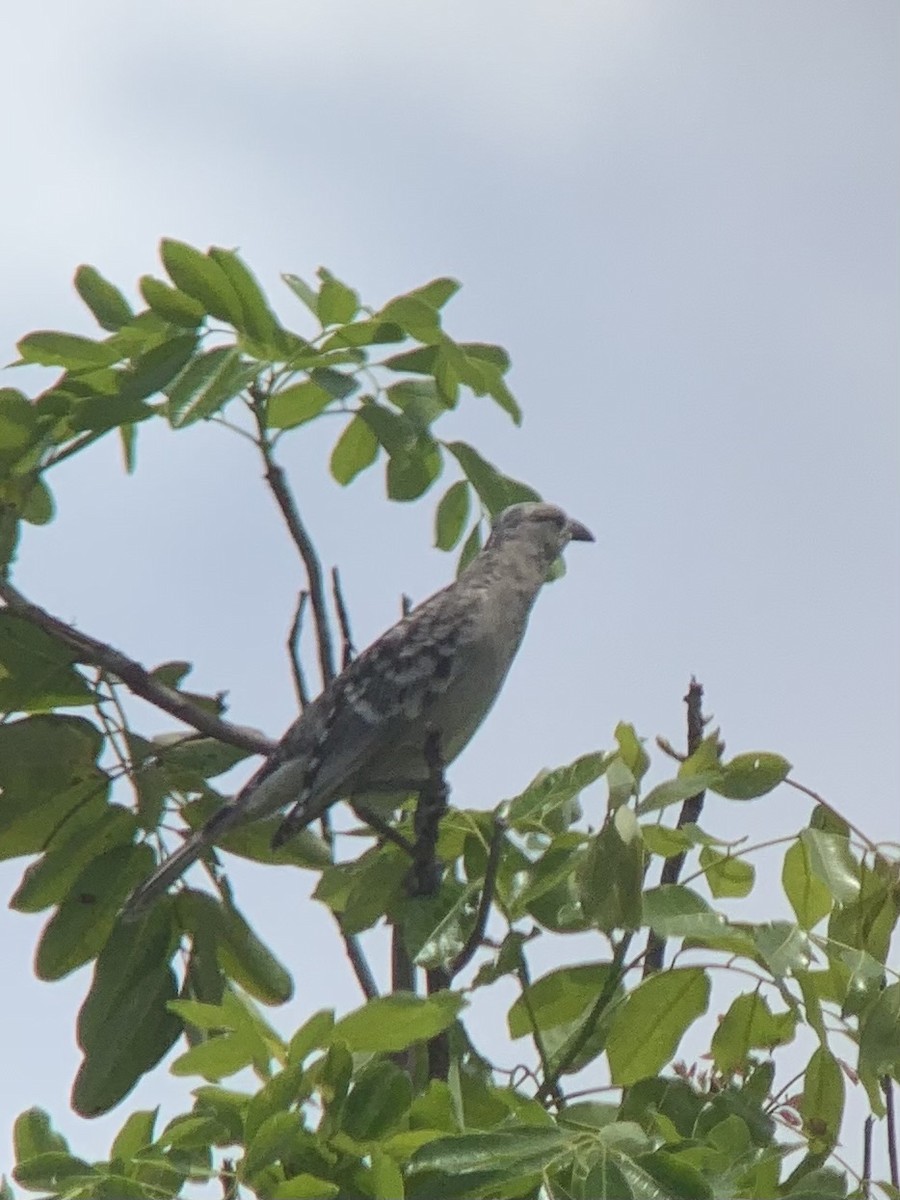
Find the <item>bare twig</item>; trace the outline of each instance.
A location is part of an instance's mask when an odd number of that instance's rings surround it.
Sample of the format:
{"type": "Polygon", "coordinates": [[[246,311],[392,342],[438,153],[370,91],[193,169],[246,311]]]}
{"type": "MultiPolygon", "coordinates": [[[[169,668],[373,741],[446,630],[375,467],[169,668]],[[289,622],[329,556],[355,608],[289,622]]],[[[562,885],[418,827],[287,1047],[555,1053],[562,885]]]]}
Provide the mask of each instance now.
{"type": "Polygon", "coordinates": [[[784,784],[799,791],[815,801],[818,805],[845,825],[871,853],[880,856],[879,846],[815,791],[801,783],[792,779],[788,778],[783,780],[784,784]]]}
{"type": "MultiPolygon", "coordinates": [[[[684,698],[687,708],[687,743],[688,757],[702,744],[705,721],[702,711],[703,688],[692,676],[688,691],[684,698]]],[[[648,937],[643,969],[644,978],[662,968],[665,940],[651,930],[648,937]]],[[[706,791],[701,791],[683,802],[677,823],[678,828],[698,820],[703,806],[706,791]]],[[[661,885],[677,883],[685,862],[685,851],[664,860],[660,879],[661,885]]]]}
{"type": "Polygon", "coordinates": [[[335,565],[331,571],[333,598],[338,616],[342,639],[342,669],[346,669],[354,659],[356,652],[353,643],[348,614],[342,591],[339,570],[335,565]]]}
{"type": "Polygon", "coordinates": [[[545,1079],[537,1096],[540,1101],[554,1097],[558,1092],[559,1079],[574,1063],[597,1029],[598,1024],[614,995],[619,985],[630,967],[624,966],[624,962],[633,934],[627,931],[615,947],[609,973],[602,988],[587,1017],[576,1034],[568,1044],[552,1072],[545,1079]]]}
{"type": "Polygon", "coordinates": [[[507,824],[500,817],[495,817],[488,858],[475,924],[465,944],[450,966],[449,973],[452,979],[469,964],[483,941],[493,899],[498,866],[507,824]]]}
{"type": "Polygon", "coordinates": [[[251,393],[253,400],[252,409],[257,425],[259,435],[257,443],[265,466],[265,478],[281,512],[291,538],[300,555],[305,568],[314,620],[320,670],[323,686],[331,682],[336,675],[333,643],[320,559],[298,511],[294,498],[288,486],[283,469],[275,460],[265,425],[261,393],[254,389],[251,393]]]}
{"type": "Polygon", "coordinates": [[[78,630],[29,601],[8,581],[0,579],[0,597],[10,611],[59,640],[72,649],[79,661],[116,676],[136,695],[205,735],[255,754],[269,755],[274,749],[276,744],[259,733],[224,721],[186,698],[179,692],[159,682],[142,665],[111,646],[78,630]]]}
{"type": "Polygon", "coordinates": [[[890,1172],[891,1182],[895,1189],[900,1188],[900,1166],[898,1166],[898,1147],[893,1085],[890,1075],[885,1075],[882,1080],[882,1089],[885,1095],[887,1148],[890,1172]]]}
{"type": "Polygon", "coordinates": [[[310,594],[305,590],[301,590],[298,595],[298,601],[288,638],[287,647],[291,664],[295,693],[301,710],[305,708],[310,701],[300,654],[300,641],[303,618],[310,594]]]}
{"type": "Polygon", "coordinates": [[[870,1190],[872,1171],[872,1139],[874,1123],[874,1118],[871,1114],[865,1118],[863,1129],[863,1160],[861,1182],[862,1196],[868,1200],[871,1194],[870,1190]]]}

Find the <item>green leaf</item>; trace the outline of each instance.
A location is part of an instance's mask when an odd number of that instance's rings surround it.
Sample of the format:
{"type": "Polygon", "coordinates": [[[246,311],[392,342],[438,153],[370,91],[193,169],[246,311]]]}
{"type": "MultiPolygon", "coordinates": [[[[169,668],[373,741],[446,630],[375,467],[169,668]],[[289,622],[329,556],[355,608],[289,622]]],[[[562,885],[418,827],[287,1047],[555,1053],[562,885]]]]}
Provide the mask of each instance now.
{"type": "Polygon", "coordinates": [[[438,895],[432,898],[418,900],[407,908],[403,925],[404,940],[409,956],[417,966],[432,968],[452,962],[462,949],[472,928],[481,890],[481,882],[472,882],[466,888],[446,880],[438,895]]]}
{"type": "Polygon", "coordinates": [[[750,1049],[759,1048],[771,1051],[777,1046],[789,1044],[795,1036],[797,1017],[793,1011],[788,1011],[773,1015],[765,998],[758,992],[741,994],[732,1003],[713,1034],[711,1048],[716,1068],[724,1074],[745,1073],[750,1063],[750,1049]]]}
{"type": "Polygon", "coordinates": [[[412,424],[403,417],[384,406],[371,402],[364,402],[358,414],[369,426],[389,455],[393,455],[407,451],[415,444],[417,434],[412,424]]]}
{"type": "MultiPolygon", "coordinates": [[[[39,711],[58,707],[91,703],[92,692],[86,681],[73,667],[76,657],[75,651],[15,613],[0,610],[0,710],[6,713],[21,711],[39,711]]],[[[28,729],[50,729],[47,725],[28,725],[28,729]]],[[[0,733],[0,738],[12,736],[0,733]]]]}
{"type": "Polygon", "coordinates": [[[0,726],[0,786],[3,790],[3,802],[0,806],[0,857],[7,858],[20,854],[41,852],[65,822],[69,826],[68,834],[77,826],[92,823],[106,806],[109,778],[95,765],[103,739],[99,731],[88,721],[71,716],[41,715],[0,726]]]}
{"type": "Polygon", "coordinates": [[[159,1111],[158,1107],[154,1109],[137,1111],[129,1115],[114,1140],[110,1152],[110,1159],[128,1162],[136,1157],[140,1151],[153,1144],[154,1130],[159,1111]]]}
{"type": "Polygon", "coordinates": [[[808,970],[814,957],[812,944],[806,934],[795,926],[787,922],[778,921],[756,926],[753,930],[754,942],[758,951],[774,975],[780,978],[796,970],[808,970]]]}
{"type": "Polygon", "coordinates": [[[343,401],[347,399],[358,391],[360,387],[359,382],[350,375],[328,367],[314,367],[309,373],[311,380],[328,392],[334,399],[343,401]]]}
{"type": "Polygon", "coordinates": [[[123,375],[120,396],[123,401],[132,401],[144,399],[161,391],[172,381],[191,359],[197,346],[197,337],[193,334],[182,334],[165,340],[135,359],[130,370],[123,375]]]}
{"type": "Polygon", "coordinates": [[[859,1050],[859,1071],[873,1105],[878,1095],[881,1077],[891,1075],[896,1079],[900,1073],[900,984],[892,983],[884,989],[860,1021],[859,1050]]]}
{"type": "Polygon", "coordinates": [[[270,398],[267,405],[266,420],[267,428],[284,429],[293,428],[314,419],[332,403],[333,398],[330,393],[311,380],[306,380],[287,387],[270,398]]]}
{"type": "Polygon", "coordinates": [[[771,791],[786,778],[791,769],[791,764],[778,754],[764,752],[740,754],[723,766],[721,778],[710,786],[712,790],[731,799],[744,800],[757,798],[771,791]]]}
{"type": "Polygon", "coordinates": [[[443,462],[440,450],[436,442],[425,434],[419,437],[410,448],[390,456],[386,468],[386,489],[389,500],[408,501],[419,498],[435,481],[441,473],[443,462]]]}
{"type": "Polygon", "coordinates": [[[826,1155],[831,1153],[837,1144],[844,1112],[844,1079],[842,1070],[836,1058],[825,1046],[820,1045],[814,1052],[806,1068],[802,1098],[800,1108],[804,1123],[804,1131],[809,1140],[809,1150],[813,1153],[826,1155]]]}
{"type": "Polygon", "coordinates": [[[540,1173],[557,1157],[571,1153],[575,1133],[551,1127],[528,1126],[517,1129],[467,1133],[452,1137],[437,1138],[416,1151],[410,1164],[410,1170],[415,1173],[427,1170],[440,1171],[450,1176],[494,1169],[514,1170],[523,1174],[540,1173]]]}
{"type": "Polygon", "coordinates": [[[826,887],[832,898],[840,904],[848,904],[858,899],[860,892],[860,876],[859,865],[851,852],[848,835],[830,832],[816,828],[808,828],[801,831],[800,839],[808,855],[809,869],[826,887]]]}
{"type": "Polygon", "coordinates": [[[457,565],[457,575],[459,576],[482,549],[482,539],[480,525],[476,523],[468,535],[461,551],[457,565]]]}
{"type": "Polygon", "coordinates": [[[34,479],[24,496],[20,508],[21,517],[27,522],[34,525],[43,525],[49,523],[54,515],[54,505],[52,495],[45,481],[39,477],[34,479]]]}
{"type": "Polygon", "coordinates": [[[321,282],[315,310],[323,327],[336,324],[345,324],[353,320],[359,309],[359,296],[355,291],[343,283],[327,270],[321,267],[317,273],[321,282]]]}
{"type": "Polygon", "coordinates": [[[293,982],[288,971],[260,939],[237,910],[229,906],[222,906],[221,937],[218,953],[220,963],[227,976],[239,983],[246,992],[266,1004],[283,1004],[293,996],[293,982]]]}
{"type": "Polygon", "coordinates": [[[356,1077],[342,1109],[341,1124],[342,1131],[355,1140],[362,1143],[379,1141],[395,1129],[402,1128],[412,1097],[412,1086],[408,1075],[392,1062],[374,1060],[361,1069],[356,1077]]]}
{"type": "Polygon", "coordinates": [[[71,890],[75,881],[88,862],[100,856],[113,846],[130,843],[134,836],[136,821],[131,811],[115,803],[100,809],[92,822],[70,828],[69,823],[64,823],[53,837],[45,854],[26,868],[19,886],[9,902],[12,909],[22,912],[37,912],[60,903],[71,890]]]}
{"type": "Polygon", "coordinates": [[[721,771],[684,776],[662,782],[650,790],[637,804],[637,813],[641,815],[656,811],[691,798],[708,788],[712,787],[721,777],[721,771]]]}
{"type": "Polygon", "coordinates": [[[330,460],[330,469],[333,477],[339,484],[346,486],[360,473],[374,462],[378,454],[379,442],[371,428],[360,415],[353,417],[345,428],[334,447],[330,460]]]}
{"type": "Polygon", "coordinates": [[[152,851],[148,845],[116,845],[88,863],[75,880],[68,898],[59,907],[42,932],[35,955],[35,972],[38,978],[46,980],[60,979],[96,956],[107,941],[122,903],[138,883],[151,872],[155,864],[152,851]]]}
{"type": "Polygon", "coordinates": [[[755,878],[754,866],[739,858],[731,855],[723,855],[710,846],[703,846],[700,852],[700,864],[705,873],[706,881],[714,898],[731,897],[743,898],[751,892],[755,878]]]}
{"type": "Polygon", "coordinates": [[[273,1200],[329,1200],[333,1197],[337,1196],[341,1189],[339,1185],[308,1173],[302,1173],[298,1175],[292,1175],[281,1182],[277,1183],[271,1191],[267,1193],[273,1200]]]}
{"type": "Polygon", "coordinates": [[[794,843],[785,854],[782,871],[782,886],[802,928],[810,930],[831,912],[833,901],[828,888],[813,871],[808,847],[802,839],[794,843]]]}
{"type": "Polygon", "coordinates": [[[702,897],[687,886],[679,884],[666,884],[646,890],[643,897],[643,917],[657,935],[664,938],[675,937],[714,937],[727,931],[728,924],[724,916],[714,911],[702,897]]]}
{"type": "Polygon", "coordinates": [[[569,802],[605,772],[607,761],[600,752],[583,755],[571,763],[553,770],[540,772],[521,794],[505,802],[504,815],[509,824],[524,829],[544,824],[553,811],[569,802]]]}
{"type": "Polygon", "coordinates": [[[619,722],[615,730],[615,736],[619,749],[619,757],[629,769],[635,780],[640,781],[646,773],[650,764],[649,756],[644,747],[644,741],[637,734],[633,725],[625,722],[619,722]]]}
{"type": "Polygon", "coordinates": [[[451,485],[439,502],[435,517],[435,546],[444,551],[449,551],[457,545],[462,535],[469,516],[470,508],[470,499],[469,484],[464,480],[460,480],[451,485]]]}
{"type": "Polygon", "coordinates": [[[261,348],[278,353],[280,346],[280,326],[269,306],[265,295],[256,279],[237,252],[213,246],[209,251],[209,257],[222,271],[238,298],[242,314],[240,324],[236,327],[261,348]]]}
{"type": "Polygon", "coordinates": [[[317,291],[296,274],[283,273],[281,277],[286,284],[313,314],[318,316],[318,295],[317,291]]]}
{"type": "Polygon", "coordinates": [[[584,1181],[582,1194],[587,1200],[633,1200],[634,1194],[626,1177],[613,1156],[605,1153],[593,1164],[584,1181]]]}
{"type": "Polygon", "coordinates": [[[202,323],[206,315],[206,310],[203,304],[189,295],[149,275],[143,275],[139,282],[139,288],[144,299],[150,308],[167,322],[180,328],[195,329],[202,323]]]}
{"type": "Polygon", "coordinates": [[[334,1027],[334,1038],[343,1040],[353,1053],[372,1052],[394,1052],[403,1050],[417,1042],[429,1040],[450,1026],[466,1003],[462,996],[445,990],[427,998],[422,998],[401,992],[371,1000],[364,1006],[341,1018],[334,1027]]]}
{"type": "Polygon", "coordinates": [[[258,370],[257,365],[244,363],[235,346],[216,347],[194,358],[168,389],[168,417],[174,429],[184,427],[214,414],[256,377],[258,370]]]}
{"type": "Polygon", "coordinates": [[[176,287],[202,304],[206,312],[238,328],[242,326],[243,313],[240,298],[220,265],[205,254],[185,243],[172,239],[163,239],[160,245],[160,256],[166,270],[176,287]]]}
{"type": "Polygon", "coordinates": [[[76,271],[74,279],[76,290],[103,329],[114,332],[133,318],[133,313],[123,294],[91,265],[80,265],[76,271]]]}
{"type": "Polygon", "coordinates": [[[606,932],[616,929],[636,930],[642,924],[642,891],[644,872],[643,845],[633,812],[622,806],[591,841],[580,879],[580,898],[583,911],[598,928],[606,932]]]}
{"type": "Polygon", "coordinates": [[[154,416],[154,410],[139,398],[127,398],[120,395],[106,396],[99,395],[86,398],[77,405],[71,417],[72,428],[77,431],[104,432],[115,427],[142,421],[154,416]]]}
{"type": "Polygon", "coordinates": [[[119,1103],[143,1074],[150,1070],[169,1049],[181,1031],[181,1023],[166,1007],[177,994],[177,985],[169,961],[176,944],[169,905],[160,904],[139,925],[118,925],[100,954],[95,967],[93,981],[78,1018],[78,1040],[85,1056],[74,1083],[72,1095],[73,1108],[82,1116],[96,1116],[119,1103]]]}
{"type": "Polygon", "coordinates": [[[333,1009],[319,1011],[311,1016],[294,1034],[289,1045],[288,1054],[288,1065],[301,1064],[313,1050],[329,1046],[335,1022],[333,1009]]]}
{"type": "Polygon", "coordinates": [[[410,336],[423,343],[438,343],[442,337],[439,315],[435,309],[423,300],[412,296],[400,296],[390,301],[379,313],[381,319],[397,324],[410,336]]]}
{"type": "Polygon", "coordinates": [[[56,1151],[43,1153],[17,1165],[13,1171],[13,1178],[28,1190],[40,1191],[49,1190],[56,1192],[71,1185],[80,1178],[93,1182],[90,1178],[95,1175],[95,1169],[85,1161],[70,1154],[56,1151]]]}
{"type": "Polygon", "coordinates": [[[0,388],[0,453],[17,453],[30,444],[37,430],[37,410],[22,392],[11,388],[0,388]]]}
{"type": "Polygon", "coordinates": [[[92,368],[109,366],[119,360],[120,352],[116,345],[109,342],[98,342],[81,336],[55,331],[36,331],[25,336],[16,345],[24,362],[48,366],[60,366],[75,372],[87,370],[92,368]]]}
{"type": "Polygon", "coordinates": [[[468,444],[458,441],[447,443],[446,447],[458,461],[464,473],[471,483],[491,516],[495,516],[512,503],[524,500],[539,500],[539,495],[527,486],[501,474],[494,465],[486,460],[468,444]]]}
{"type": "Polygon", "coordinates": [[[432,308],[438,310],[444,307],[447,303],[461,288],[460,282],[450,277],[439,277],[407,293],[409,297],[423,301],[432,308]]]}
{"type": "Polygon", "coordinates": [[[33,1107],[20,1114],[15,1120],[13,1132],[13,1141],[16,1160],[22,1162],[45,1153],[59,1152],[66,1153],[69,1149],[67,1141],[63,1136],[52,1129],[50,1117],[43,1109],[33,1107]]]}
{"type": "MultiPolygon", "coordinates": [[[[662,1150],[657,1150],[652,1153],[639,1156],[635,1161],[638,1167],[649,1174],[664,1189],[665,1196],[687,1200],[712,1200],[715,1193],[709,1183],[697,1168],[675,1155],[662,1150]]],[[[659,1196],[658,1188],[648,1189],[643,1193],[648,1196],[659,1196]]]]}
{"type": "Polygon", "coordinates": [[[659,1073],[675,1054],[682,1037],[691,1024],[707,1011],[711,985],[705,972],[697,968],[684,968],[665,971],[647,978],[631,992],[614,1016],[607,1044],[607,1050],[612,1080],[615,1085],[626,1086],[659,1073]]]}
{"type": "Polygon", "coordinates": [[[530,984],[526,996],[518,996],[507,1014],[507,1024],[510,1037],[514,1039],[533,1035],[534,1030],[529,1008],[540,1031],[575,1021],[594,1003],[606,984],[610,969],[608,964],[597,963],[565,967],[552,971],[530,984]]]}

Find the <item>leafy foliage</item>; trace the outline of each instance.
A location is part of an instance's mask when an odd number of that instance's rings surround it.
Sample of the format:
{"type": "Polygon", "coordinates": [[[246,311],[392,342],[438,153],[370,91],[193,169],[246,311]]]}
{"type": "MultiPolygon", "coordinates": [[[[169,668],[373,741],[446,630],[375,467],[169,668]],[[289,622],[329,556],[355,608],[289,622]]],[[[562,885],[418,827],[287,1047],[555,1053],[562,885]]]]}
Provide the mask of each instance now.
{"type": "MultiPolygon", "coordinates": [[[[504,380],[510,362],[499,346],[455,342],[443,329],[443,309],[459,286],[441,278],[372,310],[332,272],[283,278],[312,331],[287,328],[238,254],[166,240],[160,252],[168,280],[143,276],[139,311],[92,266],[79,267],[74,284],[104,333],[99,338],[42,330],[19,341],[21,361],[62,369],[58,378],[33,401],[13,388],[0,389],[0,536],[8,607],[0,612],[0,857],[31,856],[11,907],[48,914],[35,957],[37,975],[51,981],[93,962],[93,978],[76,1024],[82,1059],[71,1102],[83,1116],[109,1111],[182,1038],[172,1073],[199,1080],[192,1109],[159,1128],[156,1111],[130,1113],[103,1163],[74,1156],[45,1113],[31,1108],[16,1121],[14,1179],[24,1189],[55,1197],[178,1197],[187,1184],[218,1176],[227,1193],[273,1197],[691,1197],[846,1196],[849,1186],[835,1159],[847,1083],[861,1081],[875,1116],[883,1113],[886,1081],[900,1077],[900,984],[887,959],[900,908],[897,862],[820,803],[806,828],[783,837],[782,889],[795,920],[747,921],[731,914],[756,888],[756,847],[720,839],[709,826],[670,819],[670,810],[702,792],[747,804],[769,796],[792,769],[781,755],[756,751],[725,760],[717,733],[647,789],[652,759],[633,726],[619,724],[611,746],[539,775],[521,794],[498,802],[493,813],[452,808],[440,823],[434,891],[412,894],[402,842],[417,839],[414,796],[398,810],[394,841],[369,840],[356,858],[336,860],[331,842],[308,830],[278,852],[270,848],[273,820],[231,832],[221,848],[254,860],[316,872],[316,899],[329,908],[348,946],[357,932],[387,924],[408,964],[410,984],[342,1016],[319,1011],[285,1041],[259,1007],[280,1005],[292,995],[292,975],[240,913],[217,854],[207,858],[213,893],[183,886],[136,927],[121,924],[120,903],[149,869],[174,811],[193,829],[226,800],[213,781],[248,752],[243,743],[202,734],[154,737],[132,728],[120,695],[129,672],[104,669],[70,631],[16,599],[7,587],[21,525],[54,518],[47,478],[57,464],[114,432],[133,471],[140,424],[159,419],[176,431],[200,421],[239,426],[256,439],[271,471],[276,444],[326,416],[343,421],[329,458],[333,477],[343,487],[382,459],[390,499],[416,500],[450,467],[455,475],[435,504],[435,545],[468,561],[481,544],[482,518],[537,493],[501,472],[465,441],[442,441],[436,429],[464,392],[491,397],[517,424],[521,413],[504,380]],[[509,1034],[528,1067],[504,1073],[471,1043],[467,1001],[502,981],[517,992],[506,1014],[509,1034]],[[532,978],[531,943],[585,934],[563,964],[532,978]],[[645,974],[641,938],[662,938],[676,955],[668,968],[645,974]],[[715,1024],[708,1019],[715,980],[729,971],[741,987],[715,1024]],[[687,1032],[702,1038],[704,1069],[677,1060],[687,1032]],[[788,1049],[806,1063],[794,1086],[775,1081],[788,1049]],[[683,858],[686,874],[656,886],[656,868],[683,858]],[[256,1090],[232,1090],[223,1083],[249,1068],[256,1090]],[[566,1100],[574,1074],[596,1086],[566,1100]],[[414,991],[425,970],[429,995],[414,991]]],[[[199,712],[220,714],[220,701],[182,690],[189,663],[164,663],[146,677],[199,712]]]]}

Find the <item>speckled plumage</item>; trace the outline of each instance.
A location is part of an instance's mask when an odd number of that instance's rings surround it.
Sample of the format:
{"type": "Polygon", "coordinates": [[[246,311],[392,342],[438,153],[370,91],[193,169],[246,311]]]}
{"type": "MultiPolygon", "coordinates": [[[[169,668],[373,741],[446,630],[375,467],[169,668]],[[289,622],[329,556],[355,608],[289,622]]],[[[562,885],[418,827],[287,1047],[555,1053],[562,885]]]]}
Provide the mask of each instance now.
{"type": "Polygon", "coordinates": [[[279,844],[317,818],[339,798],[365,805],[366,796],[406,789],[427,778],[424,747],[430,730],[437,730],[442,761],[451,763],[475,733],[495,700],[524,635],[530,610],[553,562],[570,540],[593,540],[587,529],[547,503],[514,504],[498,516],[488,542],[455,582],[427,599],[379,638],[348,667],[304,710],[274,751],[238,794],[175,851],[131,897],[125,911],[138,916],[208,847],[233,826],[292,806],[275,839],[279,844]]]}

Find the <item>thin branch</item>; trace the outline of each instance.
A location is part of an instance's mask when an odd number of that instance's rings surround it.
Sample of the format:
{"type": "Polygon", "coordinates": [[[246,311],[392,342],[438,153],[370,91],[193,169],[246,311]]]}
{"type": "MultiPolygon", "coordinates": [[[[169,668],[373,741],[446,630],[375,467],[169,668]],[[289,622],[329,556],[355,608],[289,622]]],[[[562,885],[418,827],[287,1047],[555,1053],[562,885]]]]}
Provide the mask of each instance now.
{"type": "Polygon", "coordinates": [[[872,1171],[872,1139],[874,1123],[874,1118],[871,1114],[865,1118],[863,1129],[863,1161],[861,1183],[862,1196],[867,1200],[871,1194],[870,1190],[872,1171]]]}
{"type": "Polygon", "coordinates": [[[900,1166],[898,1166],[898,1146],[893,1084],[890,1075],[885,1075],[882,1080],[882,1088],[885,1096],[886,1114],[886,1128],[887,1148],[891,1179],[891,1183],[895,1189],[900,1188],[900,1166]]]}
{"type": "Polygon", "coordinates": [[[265,468],[265,478],[279,507],[291,538],[301,557],[306,572],[315,627],[320,670],[323,686],[327,686],[336,676],[333,641],[326,601],[322,569],[318,553],[302,520],[282,467],[275,460],[262,413],[262,397],[260,391],[254,391],[252,409],[259,433],[258,444],[265,468]]]}
{"type": "Polygon", "coordinates": [[[341,933],[347,954],[355,975],[366,1000],[376,999],[379,995],[379,991],[373,975],[356,936],[345,932],[342,928],[341,933]]]}
{"type": "Polygon", "coordinates": [[[268,755],[275,749],[275,743],[257,732],[224,721],[188,699],[179,692],[159,682],[142,665],[111,646],[78,630],[29,601],[8,581],[0,579],[0,596],[9,610],[62,642],[75,652],[78,661],[117,676],[134,694],[198,731],[219,741],[257,754],[268,755]]]}
{"type": "Polygon", "coordinates": [[[531,1034],[541,1065],[543,1080],[536,1093],[536,1099],[552,1099],[559,1110],[565,1106],[565,1099],[558,1082],[561,1072],[553,1070],[531,999],[530,991],[531,979],[526,958],[520,945],[516,970],[516,975],[521,991],[521,997],[531,1028],[531,1034]]]}
{"type": "Polygon", "coordinates": [[[551,1098],[557,1090],[559,1079],[574,1063],[595,1032],[600,1019],[606,1010],[624,976],[630,968],[622,966],[633,935],[628,931],[615,946],[609,973],[603,987],[589,1013],[578,1032],[568,1043],[555,1068],[545,1079],[537,1097],[540,1101],[551,1098]]]}
{"type": "Polygon", "coordinates": [[[847,827],[869,851],[878,856],[881,854],[878,845],[869,838],[857,827],[852,824],[844,815],[834,808],[816,792],[808,787],[788,777],[783,783],[805,794],[847,827]]]}
{"type": "MultiPolygon", "coordinates": [[[[687,745],[688,757],[702,744],[705,722],[702,711],[703,688],[693,676],[684,699],[687,708],[687,745]]],[[[644,978],[662,968],[666,940],[651,930],[648,935],[646,955],[644,961],[643,974],[644,978]]],[[[679,829],[698,820],[704,803],[705,791],[701,791],[683,802],[677,823],[679,829]]],[[[660,885],[677,883],[687,855],[683,851],[663,861],[660,879],[660,885]]]]}
{"type": "Polygon", "coordinates": [[[483,940],[493,900],[500,855],[507,826],[501,818],[497,817],[494,821],[489,853],[475,924],[465,944],[450,966],[449,971],[451,979],[468,965],[481,945],[483,940]]]}
{"type": "Polygon", "coordinates": [[[309,704],[309,696],[300,654],[300,641],[303,618],[309,598],[309,591],[303,590],[299,592],[297,605],[289,634],[287,645],[290,660],[295,691],[300,709],[302,710],[309,704]]]}
{"type": "Polygon", "coordinates": [[[357,654],[354,646],[349,622],[349,618],[342,591],[339,570],[335,565],[331,571],[333,597],[338,616],[342,639],[342,669],[346,670],[357,654]]]}

